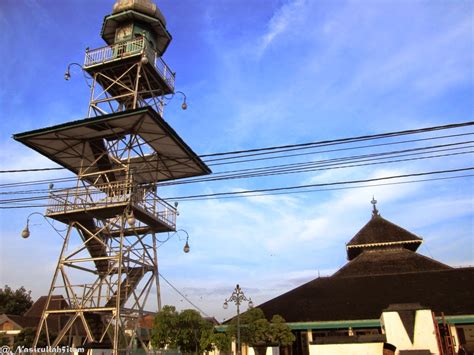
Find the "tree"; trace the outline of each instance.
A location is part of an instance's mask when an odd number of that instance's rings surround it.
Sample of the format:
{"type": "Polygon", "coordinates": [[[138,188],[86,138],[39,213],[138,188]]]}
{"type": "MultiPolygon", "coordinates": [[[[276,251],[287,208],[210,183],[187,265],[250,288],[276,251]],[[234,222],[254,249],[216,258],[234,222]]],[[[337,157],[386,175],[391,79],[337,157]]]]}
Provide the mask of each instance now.
{"type": "Polygon", "coordinates": [[[254,322],[254,331],[253,340],[250,344],[253,346],[264,346],[268,346],[266,345],[272,343],[271,330],[271,326],[267,319],[263,318],[259,319],[254,322]]]}
{"type": "Polygon", "coordinates": [[[294,335],[286,324],[285,320],[282,316],[278,315],[273,315],[271,322],[271,335],[272,343],[277,344],[280,346],[288,346],[292,344],[296,339],[294,335]]]}
{"type": "Polygon", "coordinates": [[[200,314],[194,310],[183,310],[179,314],[173,306],[164,306],[155,318],[152,333],[152,346],[159,348],[177,348],[184,353],[200,353],[212,350],[215,339],[214,336],[214,329],[211,323],[202,318],[200,314]]]}
{"type": "Polygon", "coordinates": [[[6,345],[7,346],[11,345],[10,344],[10,340],[9,337],[4,336],[0,336],[0,347],[2,347],[6,345]]]}
{"type": "Polygon", "coordinates": [[[276,345],[272,343],[272,337],[271,326],[267,319],[263,318],[255,321],[254,324],[254,333],[252,342],[248,344],[253,347],[257,355],[262,355],[266,354],[266,348],[270,345],[276,345]]]}
{"type": "Polygon", "coordinates": [[[199,353],[210,346],[209,338],[212,333],[212,326],[209,322],[205,321],[197,311],[189,309],[181,311],[178,317],[178,330],[177,345],[180,350],[185,353],[190,353],[194,352],[199,353]]]}
{"type": "Polygon", "coordinates": [[[154,322],[152,333],[152,346],[159,348],[164,348],[168,346],[172,348],[177,348],[178,318],[178,313],[175,307],[166,305],[162,309],[155,317],[154,322]]]}
{"type": "Polygon", "coordinates": [[[27,291],[23,286],[18,289],[14,291],[7,285],[2,289],[0,287],[0,314],[23,315],[33,304],[31,296],[31,291],[27,291]]]}
{"type": "Polygon", "coordinates": [[[225,333],[213,333],[212,342],[212,343],[216,349],[217,348],[221,353],[227,353],[231,351],[231,345],[232,341],[230,337],[225,333]]]}
{"type": "MultiPolygon", "coordinates": [[[[19,334],[15,336],[15,341],[13,345],[12,349],[17,349],[17,347],[27,347],[27,348],[31,347],[34,341],[36,334],[36,330],[32,328],[26,328],[21,330],[19,334]]],[[[48,345],[47,340],[46,333],[42,330],[39,337],[37,347],[44,347],[48,345]]],[[[50,338],[55,338],[56,334],[54,333],[50,333],[50,338]]],[[[64,343],[59,345],[65,345],[64,343]]]]}
{"type": "MultiPolygon", "coordinates": [[[[270,322],[266,319],[262,310],[258,308],[254,308],[242,314],[240,318],[241,330],[240,329],[241,338],[241,342],[252,346],[257,354],[265,354],[267,346],[290,346],[294,341],[296,336],[294,336],[282,317],[275,314],[270,322]]],[[[235,338],[237,337],[237,320],[235,317],[231,322],[227,330],[228,334],[235,338]]]]}
{"type": "MultiPolygon", "coordinates": [[[[252,344],[255,342],[255,338],[256,326],[255,322],[260,319],[265,319],[263,311],[259,308],[253,308],[240,315],[240,335],[241,343],[252,344]]],[[[237,319],[235,316],[230,323],[227,329],[227,333],[233,338],[237,339],[237,319]]]]}

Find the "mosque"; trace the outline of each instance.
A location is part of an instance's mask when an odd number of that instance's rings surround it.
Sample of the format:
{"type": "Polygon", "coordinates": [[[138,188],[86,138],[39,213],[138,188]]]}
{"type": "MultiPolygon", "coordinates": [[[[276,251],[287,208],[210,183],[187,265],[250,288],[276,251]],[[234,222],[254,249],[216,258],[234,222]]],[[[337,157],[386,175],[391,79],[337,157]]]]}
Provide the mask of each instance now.
{"type": "Polygon", "coordinates": [[[296,336],[291,354],[453,354],[474,352],[474,267],[454,268],[416,252],[423,242],[422,238],[380,216],[374,199],[371,218],[346,245],[348,262],[331,276],[317,278],[258,306],[262,309],[268,319],[277,313],[284,318],[296,336]]]}

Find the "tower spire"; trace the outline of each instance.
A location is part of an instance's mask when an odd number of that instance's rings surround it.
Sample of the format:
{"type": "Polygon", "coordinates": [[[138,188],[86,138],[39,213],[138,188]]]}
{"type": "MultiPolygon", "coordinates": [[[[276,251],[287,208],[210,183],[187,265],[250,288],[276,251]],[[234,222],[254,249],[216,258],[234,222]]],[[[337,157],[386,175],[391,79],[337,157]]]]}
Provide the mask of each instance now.
{"type": "Polygon", "coordinates": [[[372,218],[377,217],[381,216],[380,215],[378,210],[376,206],[377,202],[377,200],[375,200],[374,195],[371,201],[372,206],[373,204],[372,217],[372,218]]]}

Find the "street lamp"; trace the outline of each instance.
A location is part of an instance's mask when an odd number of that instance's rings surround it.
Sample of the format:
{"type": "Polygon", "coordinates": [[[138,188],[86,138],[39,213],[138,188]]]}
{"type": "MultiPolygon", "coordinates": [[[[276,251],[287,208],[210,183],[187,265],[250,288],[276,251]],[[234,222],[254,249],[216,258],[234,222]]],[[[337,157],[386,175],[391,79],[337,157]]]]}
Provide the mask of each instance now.
{"type": "Polygon", "coordinates": [[[74,62],[69,64],[66,71],[64,75],[64,79],[67,81],[69,81],[71,77],[71,75],[70,70],[73,65],[77,66],[82,70],[84,70],[82,66],[78,63],[77,63],[74,62]]]}
{"type": "Polygon", "coordinates": [[[185,246],[183,248],[184,253],[189,253],[190,249],[190,247],[188,243],[189,236],[188,238],[187,236],[185,246]]]}
{"type": "Polygon", "coordinates": [[[34,215],[39,215],[44,218],[47,223],[64,239],[64,237],[59,233],[65,231],[63,230],[58,230],[46,217],[46,216],[39,212],[32,212],[27,216],[27,220],[25,228],[22,230],[21,235],[22,238],[27,239],[30,235],[30,231],[29,226],[30,218],[34,215]]]}
{"type": "Polygon", "coordinates": [[[159,241],[161,240],[157,240],[161,243],[164,243],[168,241],[171,238],[176,235],[178,235],[180,241],[181,240],[182,240],[179,235],[179,232],[182,232],[186,234],[186,240],[185,244],[183,248],[183,252],[185,253],[189,253],[190,251],[189,239],[189,235],[187,231],[183,229],[178,229],[180,230],[176,230],[172,235],[168,234],[168,236],[165,240],[159,241]]]}
{"type": "Polygon", "coordinates": [[[134,217],[133,211],[130,210],[130,211],[126,216],[128,224],[133,228],[135,226],[136,220],[135,215],[134,217]]]}
{"type": "Polygon", "coordinates": [[[29,214],[27,218],[26,226],[25,227],[21,233],[22,238],[27,239],[30,235],[29,225],[30,217],[36,214],[40,215],[44,217],[44,215],[39,212],[34,212],[30,214],[29,214]]]}
{"type": "MultiPolygon", "coordinates": [[[[186,110],[188,107],[186,100],[187,98],[183,91],[176,91],[175,92],[171,94],[172,95],[168,97],[164,96],[164,100],[165,98],[168,102],[169,101],[174,98],[175,95],[178,94],[182,95],[183,97],[183,101],[181,105],[182,110],[186,110]]],[[[164,103],[165,106],[168,103],[164,103]]]]}
{"type": "Polygon", "coordinates": [[[240,346],[240,304],[244,301],[248,301],[248,304],[249,308],[253,308],[253,303],[251,299],[246,297],[240,287],[239,284],[237,284],[231,295],[228,299],[226,299],[223,305],[223,308],[226,309],[228,308],[228,303],[233,301],[236,305],[237,309],[237,355],[240,355],[241,351],[240,346]]]}
{"type": "Polygon", "coordinates": [[[78,66],[81,70],[83,74],[85,82],[86,82],[87,86],[91,87],[90,82],[89,84],[88,78],[85,71],[83,66],[81,64],[74,62],[73,62],[69,64],[66,71],[64,75],[64,79],[67,81],[69,81],[71,77],[71,66],[78,66]]]}
{"type": "Polygon", "coordinates": [[[188,106],[187,107],[186,99],[186,95],[181,91],[176,91],[175,94],[178,93],[182,95],[183,97],[183,101],[181,106],[182,110],[186,110],[188,106]]]}
{"type": "Polygon", "coordinates": [[[186,235],[186,240],[185,244],[183,248],[183,252],[185,253],[189,253],[190,251],[190,247],[188,242],[189,240],[189,234],[184,229],[180,229],[176,231],[175,234],[178,234],[178,232],[184,232],[186,235]]]}

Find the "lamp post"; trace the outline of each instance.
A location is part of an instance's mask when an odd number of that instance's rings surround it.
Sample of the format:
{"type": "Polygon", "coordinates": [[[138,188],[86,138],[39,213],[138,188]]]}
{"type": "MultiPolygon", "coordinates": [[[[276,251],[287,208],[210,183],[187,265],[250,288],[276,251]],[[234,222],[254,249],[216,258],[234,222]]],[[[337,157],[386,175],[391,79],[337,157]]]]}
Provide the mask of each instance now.
{"type": "Polygon", "coordinates": [[[72,66],[76,66],[80,68],[83,74],[85,82],[88,87],[91,87],[91,85],[88,80],[88,78],[86,74],[86,72],[81,64],[74,62],[73,62],[69,64],[66,71],[64,75],[64,79],[67,81],[69,81],[71,77],[71,68],[72,66]]]}
{"type": "Polygon", "coordinates": [[[186,235],[186,240],[185,244],[183,248],[183,252],[185,253],[189,253],[190,249],[189,242],[188,244],[189,239],[189,235],[184,229],[180,229],[176,231],[176,233],[179,232],[184,232],[186,235]]]}
{"type": "Polygon", "coordinates": [[[187,107],[186,99],[186,95],[181,91],[176,91],[173,95],[177,94],[181,94],[183,97],[183,101],[181,106],[182,110],[186,110],[188,106],[187,107]]]}
{"type": "MultiPolygon", "coordinates": [[[[170,95],[172,96],[166,96],[162,97],[166,100],[169,101],[174,98],[175,95],[178,94],[182,95],[183,99],[183,101],[181,105],[182,110],[186,110],[188,108],[187,101],[186,103],[187,98],[184,92],[180,91],[175,91],[175,92],[170,95]]],[[[164,105],[168,104],[164,102],[163,102],[164,105]]]]}
{"type": "MultiPolygon", "coordinates": [[[[182,232],[186,234],[186,242],[183,248],[184,253],[190,253],[190,247],[188,242],[189,238],[189,235],[187,231],[183,229],[180,229],[169,235],[165,240],[158,240],[154,234],[153,239],[154,246],[153,250],[156,262],[156,271],[158,276],[156,278],[156,285],[158,304],[158,311],[161,311],[161,295],[160,280],[161,274],[159,273],[158,264],[157,247],[156,246],[156,242],[158,242],[162,245],[171,239],[173,236],[178,235],[179,240],[182,240],[179,235],[179,232],[182,232]]],[[[175,205],[177,208],[177,203],[175,205]]],[[[165,280],[167,283],[166,279],[165,280]]]]}
{"type": "Polygon", "coordinates": [[[240,346],[240,304],[244,301],[248,301],[248,304],[249,308],[253,308],[253,303],[251,299],[246,297],[240,287],[238,283],[234,290],[229,298],[225,300],[224,304],[223,305],[224,309],[228,309],[228,302],[233,302],[236,304],[237,310],[237,355],[240,355],[241,351],[240,346]]]}
{"type": "Polygon", "coordinates": [[[25,239],[29,238],[30,234],[29,224],[30,222],[30,218],[34,215],[39,215],[45,219],[45,220],[58,234],[59,235],[64,239],[64,237],[59,233],[65,231],[63,230],[59,230],[48,220],[46,216],[39,212],[32,212],[27,216],[27,220],[25,228],[23,229],[21,233],[21,237],[25,239]]]}
{"type": "MultiPolygon", "coordinates": [[[[179,238],[179,232],[184,232],[182,233],[186,234],[186,240],[185,244],[183,248],[183,252],[185,253],[189,253],[190,252],[189,239],[189,235],[187,231],[183,229],[179,229],[177,230],[164,241],[166,241],[168,240],[175,235],[178,235],[179,238]]],[[[181,238],[178,239],[182,240],[181,238]]]]}
{"type": "Polygon", "coordinates": [[[27,239],[30,235],[29,225],[30,219],[33,215],[39,215],[45,218],[45,217],[42,213],[38,212],[34,212],[32,213],[31,213],[27,216],[27,220],[26,225],[22,232],[21,233],[22,238],[27,239]]]}

